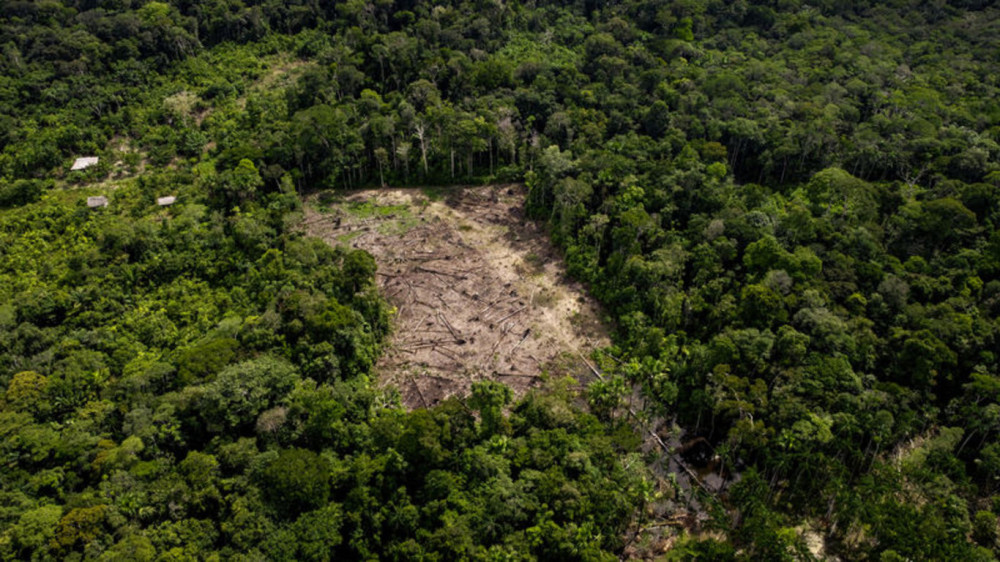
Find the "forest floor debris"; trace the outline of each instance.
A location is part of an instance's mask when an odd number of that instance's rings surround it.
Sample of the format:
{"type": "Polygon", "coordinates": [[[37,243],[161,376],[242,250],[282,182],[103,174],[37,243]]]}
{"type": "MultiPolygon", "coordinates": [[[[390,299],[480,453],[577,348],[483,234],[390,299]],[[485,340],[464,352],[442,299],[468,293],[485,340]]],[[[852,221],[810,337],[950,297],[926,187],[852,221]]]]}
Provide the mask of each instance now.
{"type": "Polygon", "coordinates": [[[302,229],[333,244],[341,243],[370,252],[377,259],[379,288],[396,309],[394,334],[377,368],[381,384],[397,386],[407,408],[432,406],[452,395],[466,395],[472,382],[497,379],[511,387],[518,396],[539,383],[543,373],[568,374],[584,382],[592,377],[582,357],[609,343],[607,328],[602,325],[600,309],[580,284],[569,279],[561,258],[539,225],[524,217],[525,188],[516,184],[442,190],[388,189],[355,191],[343,195],[319,194],[308,199],[302,229]]]}

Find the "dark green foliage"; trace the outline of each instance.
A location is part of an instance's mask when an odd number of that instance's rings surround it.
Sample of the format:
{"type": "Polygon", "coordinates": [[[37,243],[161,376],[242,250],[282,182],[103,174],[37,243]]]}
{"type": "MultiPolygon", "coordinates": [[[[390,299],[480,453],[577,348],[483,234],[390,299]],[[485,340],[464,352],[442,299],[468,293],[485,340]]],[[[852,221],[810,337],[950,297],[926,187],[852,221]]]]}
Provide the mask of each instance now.
{"type": "Polygon", "coordinates": [[[51,182],[46,182],[39,180],[20,179],[9,183],[0,181],[0,208],[9,207],[13,207],[35,202],[40,198],[47,188],[51,188],[51,182]]]}
{"type": "Polygon", "coordinates": [[[178,372],[177,376],[179,385],[187,385],[205,378],[218,372],[231,361],[240,343],[232,338],[220,338],[202,342],[179,352],[176,360],[178,372]]]}
{"type": "Polygon", "coordinates": [[[281,451],[263,470],[259,478],[262,491],[276,510],[287,516],[292,516],[324,506],[329,500],[332,476],[330,462],[313,452],[305,449],[287,449],[281,451]]]}

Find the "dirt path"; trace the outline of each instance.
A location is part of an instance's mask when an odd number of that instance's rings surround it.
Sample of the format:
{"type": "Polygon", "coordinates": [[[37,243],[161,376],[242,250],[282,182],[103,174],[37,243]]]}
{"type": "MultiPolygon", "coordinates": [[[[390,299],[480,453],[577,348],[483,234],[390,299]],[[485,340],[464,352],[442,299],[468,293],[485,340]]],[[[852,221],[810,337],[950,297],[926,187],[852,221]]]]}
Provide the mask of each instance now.
{"type": "Polygon", "coordinates": [[[518,394],[539,383],[541,373],[568,374],[587,381],[590,375],[579,355],[608,344],[607,330],[601,325],[599,308],[580,285],[568,279],[561,258],[535,223],[524,220],[524,187],[513,185],[448,190],[435,199],[416,189],[388,189],[353,192],[336,201],[325,200],[322,195],[309,199],[302,229],[333,244],[342,243],[369,251],[377,260],[379,289],[397,309],[393,338],[377,367],[380,383],[398,386],[408,408],[431,406],[452,395],[466,393],[473,381],[489,379],[506,383],[518,394]]]}

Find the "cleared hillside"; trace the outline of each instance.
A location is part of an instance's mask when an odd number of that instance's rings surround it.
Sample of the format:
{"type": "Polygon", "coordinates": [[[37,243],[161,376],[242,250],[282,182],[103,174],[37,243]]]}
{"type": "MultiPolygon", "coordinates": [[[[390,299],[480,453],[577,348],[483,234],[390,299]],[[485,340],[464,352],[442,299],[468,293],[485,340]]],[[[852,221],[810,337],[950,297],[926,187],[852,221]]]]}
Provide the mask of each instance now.
{"type": "Polygon", "coordinates": [[[308,234],[370,252],[378,265],[377,279],[380,290],[395,308],[393,336],[376,368],[383,384],[398,387],[408,408],[433,406],[448,396],[466,395],[473,381],[494,380],[507,384],[519,395],[549,374],[569,374],[582,381],[593,377],[581,356],[608,344],[607,329],[600,323],[598,306],[579,283],[568,279],[562,259],[535,222],[524,219],[524,188],[515,184],[447,190],[433,197],[418,189],[361,190],[337,199],[314,197],[307,206],[303,228],[308,234]]]}

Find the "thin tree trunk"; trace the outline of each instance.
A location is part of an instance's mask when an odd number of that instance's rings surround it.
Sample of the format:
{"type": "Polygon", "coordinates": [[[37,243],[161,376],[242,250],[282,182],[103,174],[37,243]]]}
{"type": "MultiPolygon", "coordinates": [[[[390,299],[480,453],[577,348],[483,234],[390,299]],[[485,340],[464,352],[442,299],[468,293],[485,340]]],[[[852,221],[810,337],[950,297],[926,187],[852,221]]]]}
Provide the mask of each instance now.
{"type": "Polygon", "coordinates": [[[416,135],[420,144],[421,154],[421,158],[424,176],[427,176],[428,172],[427,154],[426,135],[426,131],[423,124],[418,124],[415,129],[416,135]]]}
{"type": "Polygon", "coordinates": [[[975,435],[976,431],[971,431],[962,442],[955,454],[956,458],[960,455],[962,451],[974,435],[975,435]]]}

